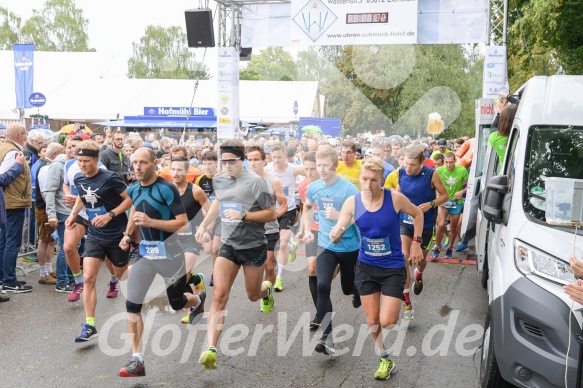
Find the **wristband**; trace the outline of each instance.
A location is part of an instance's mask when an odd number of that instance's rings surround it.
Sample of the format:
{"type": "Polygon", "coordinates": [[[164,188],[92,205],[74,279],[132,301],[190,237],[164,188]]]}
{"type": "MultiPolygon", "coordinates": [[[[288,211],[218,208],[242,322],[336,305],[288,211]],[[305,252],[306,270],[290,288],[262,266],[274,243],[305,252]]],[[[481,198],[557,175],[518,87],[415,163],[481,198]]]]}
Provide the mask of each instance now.
{"type": "Polygon", "coordinates": [[[430,203],[431,207],[434,208],[435,206],[435,202],[432,200],[430,203]]]}

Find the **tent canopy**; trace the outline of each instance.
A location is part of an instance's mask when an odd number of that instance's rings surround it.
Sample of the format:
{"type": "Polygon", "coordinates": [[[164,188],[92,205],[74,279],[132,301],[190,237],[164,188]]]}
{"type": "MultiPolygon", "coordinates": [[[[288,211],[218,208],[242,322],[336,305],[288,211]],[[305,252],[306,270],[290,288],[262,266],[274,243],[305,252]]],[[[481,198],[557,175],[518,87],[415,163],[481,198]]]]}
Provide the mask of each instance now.
{"type": "Polygon", "coordinates": [[[148,120],[145,116],[143,120],[119,120],[98,122],[93,124],[113,127],[134,128],[158,128],[181,129],[185,127],[185,123],[188,129],[211,128],[216,127],[216,120],[189,120],[188,123],[184,120],[153,121],[148,120]]]}

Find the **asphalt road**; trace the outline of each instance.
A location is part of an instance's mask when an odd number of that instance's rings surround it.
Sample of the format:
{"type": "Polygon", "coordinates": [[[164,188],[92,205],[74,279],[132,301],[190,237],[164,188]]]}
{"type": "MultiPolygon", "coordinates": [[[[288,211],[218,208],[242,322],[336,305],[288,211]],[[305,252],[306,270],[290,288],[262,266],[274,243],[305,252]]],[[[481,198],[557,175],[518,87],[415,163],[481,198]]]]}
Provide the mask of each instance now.
{"type": "MultiPolygon", "coordinates": [[[[186,325],[179,322],[184,312],[174,312],[167,303],[162,282],[157,280],[148,295],[153,298],[143,307],[147,337],[144,354],[147,377],[123,379],[116,374],[131,356],[125,333],[125,299],[122,294],[117,299],[106,299],[107,271],[103,265],[98,281],[98,301],[95,323],[100,337],[88,343],[78,344],[73,341],[80,331],[85,318],[82,302],[69,303],[66,294],[56,293],[53,286],[37,284],[38,271],[31,271],[27,277],[20,277],[34,287],[33,293],[12,295],[10,302],[0,304],[0,373],[3,387],[25,386],[98,387],[130,386],[143,387],[151,386],[238,387],[375,387],[474,387],[478,385],[480,347],[488,295],[480,285],[474,265],[429,263],[424,276],[425,288],[420,296],[411,295],[416,317],[410,322],[400,321],[399,331],[393,330],[384,343],[392,349],[396,368],[389,380],[381,382],[372,379],[379,362],[372,341],[367,334],[364,311],[352,307],[350,297],[342,295],[338,278],[334,281],[332,293],[333,306],[337,314],[334,319],[336,347],[343,354],[333,358],[312,352],[319,335],[312,333],[306,328],[315,311],[309,292],[304,256],[299,256],[284,277],[284,292],[275,294],[275,308],[270,314],[261,314],[258,302],[249,302],[244,291],[243,274],[239,275],[233,287],[227,309],[226,325],[219,345],[218,370],[206,371],[197,362],[206,341],[206,318],[198,325],[186,325]]],[[[210,259],[201,261],[197,268],[208,276],[211,268],[210,259]]],[[[208,287],[207,311],[213,294],[213,287],[208,287]]]]}

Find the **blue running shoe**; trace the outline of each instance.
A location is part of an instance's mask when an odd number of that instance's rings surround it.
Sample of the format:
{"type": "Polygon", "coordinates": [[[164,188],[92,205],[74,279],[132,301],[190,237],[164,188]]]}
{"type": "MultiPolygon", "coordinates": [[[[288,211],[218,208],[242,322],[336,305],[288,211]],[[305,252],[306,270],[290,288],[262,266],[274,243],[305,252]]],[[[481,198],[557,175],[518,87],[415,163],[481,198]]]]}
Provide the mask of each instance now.
{"type": "Polygon", "coordinates": [[[456,252],[460,252],[465,250],[468,249],[468,243],[460,242],[457,247],[456,250],[456,252]]]}

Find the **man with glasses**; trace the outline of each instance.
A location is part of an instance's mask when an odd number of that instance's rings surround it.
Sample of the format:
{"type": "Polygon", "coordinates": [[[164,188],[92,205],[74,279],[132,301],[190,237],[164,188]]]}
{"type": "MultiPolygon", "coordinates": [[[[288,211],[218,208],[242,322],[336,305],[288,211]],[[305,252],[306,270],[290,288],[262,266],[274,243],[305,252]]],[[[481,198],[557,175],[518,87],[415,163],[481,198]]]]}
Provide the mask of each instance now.
{"type": "Polygon", "coordinates": [[[100,152],[100,159],[102,164],[110,171],[114,172],[127,184],[131,183],[128,174],[130,170],[130,161],[126,154],[123,152],[124,146],[124,134],[120,131],[116,131],[113,135],[112,145],[103,151],[100,152]]]}
{"type": "Polygon", "coordinates": [[[350,140],[345,140],[342,144],[342,150],[341,152],[342,160],[338,162],[336,172],[339,176],[344,178],[352,183],[361,191],[360,179],[361,160],[356,160],[357,144],[350,140]]]}
{"type": "MultiPolygon", "coordinates": [[[[6,222],[0,225],[0,275],[2,275],[2,293],[24,293],[32,291],[32,287],[18,281],[16,277],[16,263],[21,244],[24,224],[25,210],[31,208],[32,201],[31,184],[31,177],[29,165],[25,163],[23,172],[10,184],[3,188],[6,201],[6,222]]],[[[6,131],[6,141],[0,145],[0,174],[4,174],[15,164],[18,153],[23,152],[27,137],[27,132],[24,126],[15,123],[9,125],[6,131]]]]}
{"type": "Polygon", "coordinates": [[[213,302],[208,317],[207,339],[209,348],[201,354],[199,361],[206,369],[216,369],[216,346],[224,324],[225,309],[232,286],[241,266],[243,267],[247,297],[254,302],[262,298],[267,306],[263,311],[268,312],[273,307],[272,284],[268,281],[263,281],[267,243],[265,235],[265,222],[276,221],[275,202],[263,178],[252,172],[246,171],[243,167],[245,152],[244,144],[240,140],[228,139],[220,145],[221,162],[225,173],[216,175],[212,180],[216,198],[196,233],[196,240],[201,243],[210,241],[212,231],[208,229],[220,214],[222,222],[221,246],[214,270],[215,281],[213,302]]]}

